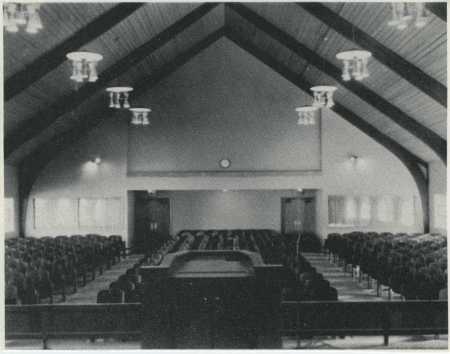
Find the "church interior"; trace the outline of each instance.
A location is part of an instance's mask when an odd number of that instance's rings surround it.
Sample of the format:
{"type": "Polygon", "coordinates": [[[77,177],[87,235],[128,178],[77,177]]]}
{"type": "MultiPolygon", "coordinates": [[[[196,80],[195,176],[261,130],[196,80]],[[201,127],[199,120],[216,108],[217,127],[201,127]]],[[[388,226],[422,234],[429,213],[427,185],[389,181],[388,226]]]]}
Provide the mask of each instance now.
{"type": "Polygon", "coordinates": [[[448,349],[446,167],[447,157],[447,5],[443,2],[212,2],[40,2],[20,3],[4,2],[3,7],[3,143],[4,281],[5,349],[448,349]]]}

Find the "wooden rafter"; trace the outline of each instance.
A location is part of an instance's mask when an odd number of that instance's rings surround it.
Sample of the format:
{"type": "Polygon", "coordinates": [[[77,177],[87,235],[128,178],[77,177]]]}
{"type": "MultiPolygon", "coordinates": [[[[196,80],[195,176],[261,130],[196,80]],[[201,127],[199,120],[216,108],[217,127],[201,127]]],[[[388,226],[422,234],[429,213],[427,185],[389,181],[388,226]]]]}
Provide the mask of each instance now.
{"type": "Polygon", "coordinates": [[[361,47],[371,52],[375,59],[395,72],[404,79],[435,100],[440,104],[447,107],[447,88],[437,80],[433,78],[411,63],[390,49],[385,46],[356,26],[327,7],[319,3],[305,3],[301,2],[296,4],[334,30],[341,35],[361,47]]]}
{"type": "Polygon", "coordinates": [[[447,151],[446,141],[433,131],[420,123],[413,118],[385,99],[359,82],[355,81],[345,81],[341,80],[341,69],[301,43],[297,41],[294,37],[288,34],[255,12],[241,4],[235,3],[227,5],[242,17],[270,37],[301,57],[321,71],[333,78],[343,86],[364,101],[369,104],[430,147],[439,157],[445,165],[447,160],[447,151]]]}
{"type": "Polygon", "coordinates": [[[5,102],[9,100],[18,94],[48,73],[53,70],[65,61],[68,52],[77,50],[109,30],[134,12],[144,4],[142,3],[122,3],[105,12],[75,33],[70,37],[47,52],[43,54],[23,69],[5,80],[4,91],[5,102]]]}
{"type": "MultiPolygon", "coordinates": [[[[332,109],[340,116],[386,148],[399,158],[412,175],[417,185],[421,199],[424,217],[423,221],[425,232],[429,231],[429,221],[428,202],[429,198],[428,185],[428,180],[421,168],[427,169],[427,163],[407,150],[393,139],[387,136],[350,110],[337,102],[332,109]]],[[[311,84],[298,76],[299,75],[283,64],[279,62],[267,53],[259,48],[249,41],[241,39],[238,34],[228,27],[226,30],[226,36],[241,48],[255,57],[290,82],[308,94],[311,84]]]]}
{"type": "Polygon", "coordinates": [[[108,83],[127,71],[131,67],[141,61],[145,58],[168,42],[191,25],[199,20],[219,4],[217,3],[207,3],[198,7],[182,18],[112,65],[99,75],[99,79],[94,83],[86,84],[79,90],[60,97],[57,101],[46,108],[38,112],[29,119],[26,120],[15,129],[13,133],[7,136],[5,140],[5,157],[7,157],[16,149],[28,140],[42,132],[54,122],[62,115],[71,111],[98,91],[104,88],[108,83]]]}
{"type": "Polygon", "coordinates": [[[447,20],[447,3],[445,2],[437,2],[435,3],[428,3],[426,4],[426,8],[441,19],[446,22],[447,20]]]}
{"type": "MultiPolygon", "coordinates": [[[[98,106],[97,109],[88,116],[80,118],[80,122],[76,126],[61,134],[59,134],[49,141],[41,146],[22,161],[19,167],[20,181],[20,200],[25,200],[28,196],[35,181],[39,174],[51,159],[55,158],[55,153],[64,150],[87,134],[94,128],[104,121],[106,117],[110,116],[115,112],[106,105],[98,106]]],[[[153,75],[142,77],[138,82],[132,83],[138,95],[142,95],[152,87],[183,65],[188,62],[194,57],[226,34],[222,28],[212,33],[197,43],[157,70],[155,70],[153,75]]]]}

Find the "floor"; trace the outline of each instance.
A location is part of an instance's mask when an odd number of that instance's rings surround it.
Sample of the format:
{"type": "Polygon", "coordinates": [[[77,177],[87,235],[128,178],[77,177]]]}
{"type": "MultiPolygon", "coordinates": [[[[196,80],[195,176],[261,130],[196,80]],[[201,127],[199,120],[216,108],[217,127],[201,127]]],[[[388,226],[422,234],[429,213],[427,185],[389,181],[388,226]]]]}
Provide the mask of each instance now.
{"type": "MultiPolygon", "coordinates": [[[[365,275],[360,283],[357,274],[352,275],[350,267],[348,267],[347,272],[344,272],[344,267],[332,263],[329,259],[328,255],[319,253],[301,253],[311,265],[316,268],[317,272],[322,274],[338,292],[338,301],[389,301],[389,293],[387,287],[380,287],[380,296],[377,296],[376,285],[376,281],[374,280],[370,281],[370,289],[368,286],[368,282],[365,275]]],[[[391,300],[401,300],[401,295],[391,292],[391,300]]]]}
{"type": "MultiPolygon", "coordinates": [[[[441,335],[438,337],[431,335],[426,336],[391,336],[389,339],[389,346],[384,346],[382,336],[365,336],[353,337],[349,336],[342,339],[338,339],[329,337],[319,337],[298,342],[295,338],[282,338],[282,349],[311,349],[334,350],[375,349],[384,350],[407,349],[427,349],[431,350],[436,349],[448,349],[448,335],[441,335]]],[[[87,339],[83,340],[64,339],[66,340],[52,339],[48,341],[48,348],[54,350],[121,350],[140,349],[140,341],[133,340],[129,341],[120,341],[112,339],[97,339],[94,343],[87,339]]],[[[38,340],[11,340],[6,342],[6,346],[8,350],[35,350],[42,349],[42,341],[38,340]]]]}
{"type": "Polygon", "coordinates": [[[126,270],[134,265],[137,261],[143,257],[142,255],[129,255],[124,259],[123,259],[118,263],[112,266],[111,269],[104,271],[102,275],[97,275],[95,279],[87,283],[86,286],[78,288],[77,292],[73,294],[67,295],[65,303],[72,304],[85,304],[96,303],[97,299],[97,294],[100,290],[104,289],[108,289],[110,283],[118,279],[119,276],[125,274],[126,270]]]}
{"type": "Polygon", "coordinates": [[[431,350],[436,349],[448,349],[448,335],[441,335],[436,338],[434,335],[428,335],[426,336],[393,336],[389,337],[389,345],[387,346],[383,345],[383,336],[362,336],[354,337],[348,336],[342,339],[338,338],[322,337],[324,338],[319,337],[307,340],[302,340],[299,344],[296,339],[290,338],[283,338],[282,342],[283,344],[282,349],[319,349],[334,350],[375,349],[385,350],[406,349],[427,349],[431,350]]]}

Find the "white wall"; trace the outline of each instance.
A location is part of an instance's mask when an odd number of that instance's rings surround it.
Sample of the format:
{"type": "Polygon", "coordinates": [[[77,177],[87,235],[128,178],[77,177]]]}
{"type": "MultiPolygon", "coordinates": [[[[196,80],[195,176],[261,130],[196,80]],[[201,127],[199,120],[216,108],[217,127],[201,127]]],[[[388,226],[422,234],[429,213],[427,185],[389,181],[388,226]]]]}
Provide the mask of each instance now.
{"type": "Polygon", "coordinates": [[[14,202],[13,214],[14,224],[14,232],[5,232],[5,238],[16,237],[19,232],[19,195],[18,174],[17,167],[5,164],[3,172],[4,172],[4,198],[13,198],[14,202]]]}
{"type": "Polygon", "coordinates": [[[429,183],[430,205],[430,231],[433,232],[447,234],[446,228],[442,228],[435,224],[435,203],[436,195],[444,195],[446,200],[447,190],[447,168],[441,161],[437,161],[429,164],[429,183]]]}
{"type": "Polygon", "coordinates": [[[220,171],[219,162],[222,158],[230,158],[231,164],[228,170],[241,171],[265,170],[308,171],[320,169],[320,124],[305,126],[295,126],[295,107],[300,104],[298,89],[291,85],[283,85],[282,90],[278,84],[279,77],[276,72],[267,70],[263,64],[226,39],[221,39],[212,45],[152,90],[133,101],[136,106],[151,106],[153,110],[150,115],[151,125],[147,127],[129,127],[128,170],[129,174],[182,171],[220,171]]]}
{"type": "MultiPolygon", "coordinates": [[[[127,190],[174,190],[237,189],[252,190],[295,189],[299,188],[320,190],[318,197],[318,214],[319,232],[323,236],[332,231],[349,231],[349,228],[343,229],[328,228],[328,195],[369,195],[373,196],[390,195],[408,198],[419,194],[412,178],[406,169],[395,156],[330,111],[323,114],[323,172],[296,176],[223,177],[200,176],[180,177],[126,177],[126,123],[110,119],[74,147],[63,152],[52,161],[35,183],[30,197],[52,198],[63,197],[122,197],[122,205],[127,205],[127,190]],[[92,154],[100,154],[103,162],[97,167],[86,163],[92,154]],[[356,165],[352,165],[348,157],[349,153],[357,154],[360,158],[356,165]],[[341,136],[351,136],[353,139],[345,139],[341,136]]],[[[399,225],[372,225],[365,230],[401,232],[400,231],[418,232],[422,230],[422,223],[420,219],[415,228],[406,228],[399,225]]],[[[34,230],[32,222],[32,203],[28,202],[26,230],[27,235],[39,236],[39,230],[34,230]]],[[[124,212],[124,226],[115,232],[127,235],[128,227],[128,213],[124,212]]],[[[55,229],[55,235],[63,231],[55,229]]],[[[102,230],[91,230],[96,233],[102,230]]],[[[79,233],[78,229],[71,233],[79,233]]],[[[70,233],[68,229],[63,232],[70,233]]]]}
{"type": "MultiPolygon", "coordinates": [[[[74,146],[62,152],[45,168],[33,187],[28,205],[26,229],[27,235],[39,235],[39,230],[33,230],[31,198],[104,196],[122,198],[122,205],[127,206],[127,190],[206,190],[239,189],[243,190],[310,189],[319,189],[318,210],[319,231],[323,237],[330,231],[347,231],[351,229],[328,229],[328,196],[337,194],[378,196],[387,194],[407,198],[419,195],[414,180],[398,158],[374,141],[331,111],[324,109],[322,115],[322,171],[290,176],[236,176],[136,177],[127,176],[127,151],[129,135],[126,121],[115,117],[106,117],[105,122],[74,146]],[[98,166],[92,166],[86,162],[94,155],[101,155],[103,163],[98,166]],[[360,156],[356,164],[352,164],[348,157],[350,153],[360,156]]],[[[366,230],[401,232],[419,232],[423,228],[421,218],[417,226],[408,228],[398,225],[370,225],[366,230]]],[[[294,86],[279,76],[276,83],[281,92],[291,90],[294,86]]],[[[124,223],[118,232],[127,236],[128,226],[128,213],[124,211],[124,223]]],[[[310,97],[298,90],[299,104],[309,101],[310,97]]],[[[294,107],[292,107],[292,129],[298,129],[294,107]]],[[[260,73],[264,77],[268,68],[260,67],[260,73]]],[[[157,101],[148,103],[157,106],[157,101]]],[[[264,97],[259,104],[265,104],[264,97]]],[[[196,160],[196,156],[192,154],[191,159],[196,160]]],[[[183,142],[188,146],[189,142],[183,142]]],[[[220,107],[215,108],[220,111],[220,107]]]]}
{"type": "Polygon", "coordinates": [[[174,234],[183,229],[229,229],[233,228],[240,229],[262,228],[269,229],[280,230],[281,200],[282,197],[291,197],[295,196],[295,191],[266,191],[232,190],[224,192],[225,191],[182,191],[162,193],[158,193],[158,196],[170,198],[171,212],[171,232],[174,234]]]}

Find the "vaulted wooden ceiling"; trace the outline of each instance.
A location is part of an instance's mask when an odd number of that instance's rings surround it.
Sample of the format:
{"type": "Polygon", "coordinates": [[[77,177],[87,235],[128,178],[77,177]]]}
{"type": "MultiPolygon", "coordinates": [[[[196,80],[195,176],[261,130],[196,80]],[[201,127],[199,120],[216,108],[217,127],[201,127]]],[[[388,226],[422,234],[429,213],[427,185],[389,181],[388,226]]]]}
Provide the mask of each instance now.
{"type": "Polygon", "coordinates": [[[396,149],[418,166],[425,166],[427,162],[440,159],[446,162],[446,100],[447,92],[446,61],[446,5],[442,3],[429,4],[430,15],[427,25],[420,29],[411,26],[403,32],[386,24],[391,15],[388,3],[207,3],[44,3],[40,12],[44,28],[37,35],[4,32],[4,61],[5,93],[4,114],[6,162],[20,165],[28,170],[39,170],[59,151],[70,144],[112,114],[107,107],[106,86],[125,84],[134,86],[136,94],[142,93],[219,38],[227,36],[287,78],[299,83],[298,87],[308,89],[308,85],[331,84],[338,86],[336,97],[338,113],[353,117],[354,124],[391,149],[396,149]],[[100,53],[105,57],[99,66],[99,81],[77,87],[70,79],[71,65],[65,58],[66,53],[75,50],[87,50],[100,53]],[[373,52],[369,67],[371,77],[361,82],[343,82],[340,78],[341,63],[334,57],[338,51],[362,47],[373,52]]]}

